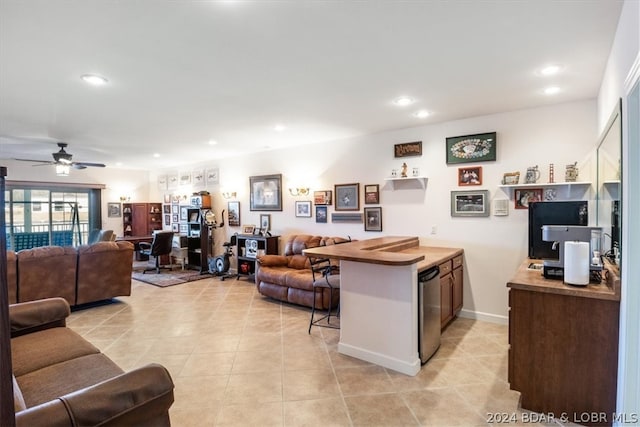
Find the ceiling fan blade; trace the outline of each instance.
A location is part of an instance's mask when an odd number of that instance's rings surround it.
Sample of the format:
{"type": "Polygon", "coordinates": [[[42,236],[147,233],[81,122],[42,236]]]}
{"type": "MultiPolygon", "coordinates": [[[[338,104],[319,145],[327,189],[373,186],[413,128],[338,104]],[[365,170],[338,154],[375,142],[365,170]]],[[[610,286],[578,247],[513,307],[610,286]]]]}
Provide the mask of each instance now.
{"type": "Polygon", "coordinates": [[[23,161],[35,163],[50,164],[55,164],[55,162],[49,161],[40,160],[28,159],[21,159],[15,158],[12,160],[19,161],[23,161]]]}
{"type": "Polygon", "coordinates": [[[73,162],[72,167],[80,169],[88,167],[106,167],[106,165],[101,163],[81,162],[73,162]]]}

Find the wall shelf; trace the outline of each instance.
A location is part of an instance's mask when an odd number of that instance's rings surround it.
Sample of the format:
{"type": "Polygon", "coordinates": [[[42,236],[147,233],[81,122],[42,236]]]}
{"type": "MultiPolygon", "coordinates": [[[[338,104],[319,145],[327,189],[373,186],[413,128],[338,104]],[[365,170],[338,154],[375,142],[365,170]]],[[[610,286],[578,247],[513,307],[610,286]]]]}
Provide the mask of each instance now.
{"type": "Polygon", "coordinates": [[[512,189],[540,188],[566,188],[566,192],[567,198],[571,192],[572,187],[577,189],[584,188],[584,192],[593,184],[590,182],[560,182],[558,183],[546,183],[524,184],[502,184],[498,186],[500,188],[511,198],[513,195],[512,189]]]}
{"type": "Polygon", "coordinates": [[[426,189],[426,185],[428,178],[424,176],[419,176],[415,177],[411,176],[412,177],[407,177],[403,178],[393,177],[385,178],[385,181],[389,182],[394,190],[396,189],[398,183],[403,182],[410,182],[415,183],[415,182],[419,183],[422,189],[426,189]]]}

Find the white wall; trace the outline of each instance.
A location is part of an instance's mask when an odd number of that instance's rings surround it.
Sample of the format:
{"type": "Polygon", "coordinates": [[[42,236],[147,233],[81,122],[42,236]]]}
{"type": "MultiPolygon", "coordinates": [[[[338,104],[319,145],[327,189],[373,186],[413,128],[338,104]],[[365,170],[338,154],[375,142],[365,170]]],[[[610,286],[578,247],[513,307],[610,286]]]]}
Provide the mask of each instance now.
{"type": "MultiPolygon", "coordinates": [[[[498,143],[497,161],[475,164],[483,167],[483,185],[477,189],[489,189],[491,200],[512,197],[497,187],[504,172],[515,171],[525,172],[528,166],[538,165],[542,171],[542,182],[547,182],[549,162],[556,164],[556,182],[563,181],[565,165],[577,161],[582,170],[579,180],[591,181],[592,158],[596,140],[596,102],[592,100],[541,108],[490,115],[434,125],[429,125],[338,141],[329,142],[279,151],[269,151],[249,157],[226,159],[216,164],[194,164],[193,169],[220,167],[220,186],[237,192],[240,203],[242,224],[258,224],[261,212],[249,211],[248,176],[283,173],[283,212],[270,212],[273,232],[284,236],[296,233],[349,236],[358,239],[377,237],[380,233],[364,232],[362,224],[315,223],[315,218],[296,218],[294,214],[295,200],[311,200],[311,197],[295,198],[289,195],[286,189],[292,182],[305,182],[314,190],[333,190],[334,184],[361,183],[361,209],[363,208],[362,185],[380,184],[384,235],[418,235],[424,245],[463,247],[465,251],[465,276],[464,310],[467,315],[474,314],[505,322],[508,308],[506,283],[527,255],[527,210],[513,210],[513,199],[508,217],[468,218],[451,218],[450,213],[450,191],[469,189],[457,186],[458,165],[448,166],[445,161],[445,137],[496,131],[498,143]],[[395,190],[384,180],[393,168],[399,168],[404,159],[411,168],[419,166],[421,175],[429,176],[426,191],[407,182],[395,190]],[[422,140],[423,156],[398,159],[393,158],[393,144],[422,140]],[[436,227],[436,235],[431,234],[432,227],[436,227]]],[[[227,203],[219,194],[219,188],[208,188],[213,197],[214,210],[218,216],[227,203]]],[[[214,231],[218,245],[241,228],[226,228],[214,231]]],[[[150,184],[151,200],[163,200],[163,193],[150,184]]],[[[572,199],[591,198],[591,191],[567,194],[572,199]]],[[[151,172],[151,182],[155,182],[158,175],[179,172],[175,169],[151,172]]],[[[191,188],[181,188],[178,193],[191,194],[191,188]]]]}

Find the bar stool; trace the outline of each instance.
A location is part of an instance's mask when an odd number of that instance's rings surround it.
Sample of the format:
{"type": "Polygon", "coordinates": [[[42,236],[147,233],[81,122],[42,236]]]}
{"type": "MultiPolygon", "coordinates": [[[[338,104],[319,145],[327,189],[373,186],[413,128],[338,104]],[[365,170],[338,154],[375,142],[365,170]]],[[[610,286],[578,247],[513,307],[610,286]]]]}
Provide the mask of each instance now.
{"type": "MultiPolygon", "coordinates": [[[[309,257],[313,279],[313,299],[311,315],[308,333],[310,334],[312,326],[317,326],[338,329],[340,328],[339,324],[331,324],[331,315],[334,297],[334,290],[340,293],[340,277],[338,265],[332,265],[330,258],[321,258],[309,257]],[[327,314],[315,320],[316,302],[316,297],[319,291],[322,296],[324,293],[324,289],[329,289],[330,296],[327,314]],[[320,323],[326,319],[326,323],[320,323]]],[[[339,302],[335,317],[339,317],[339,302]]]]}

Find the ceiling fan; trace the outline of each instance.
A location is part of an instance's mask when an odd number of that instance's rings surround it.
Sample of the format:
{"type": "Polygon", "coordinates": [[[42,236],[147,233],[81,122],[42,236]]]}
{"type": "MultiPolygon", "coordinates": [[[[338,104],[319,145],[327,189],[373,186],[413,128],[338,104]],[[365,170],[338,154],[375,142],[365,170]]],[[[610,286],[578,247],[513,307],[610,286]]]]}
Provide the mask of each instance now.
{"type": "Polygon", "coordinates": [[[88,167],[105,167],[105,164],[100,163],[80,162],[74,162],[72,159],[72,154],[68,153],[65,149],[68,145],[67,143],[61,142],[56,143],[60,149],[58,152],[52,153],[54,161],[27,159],[13,159],[19,161],[25,161],[39,163],[33,166],[50,165],[56,165],[56,174],[63,176],[68,175],[70,168],[79,169],[84,169],[88,167]]]}

